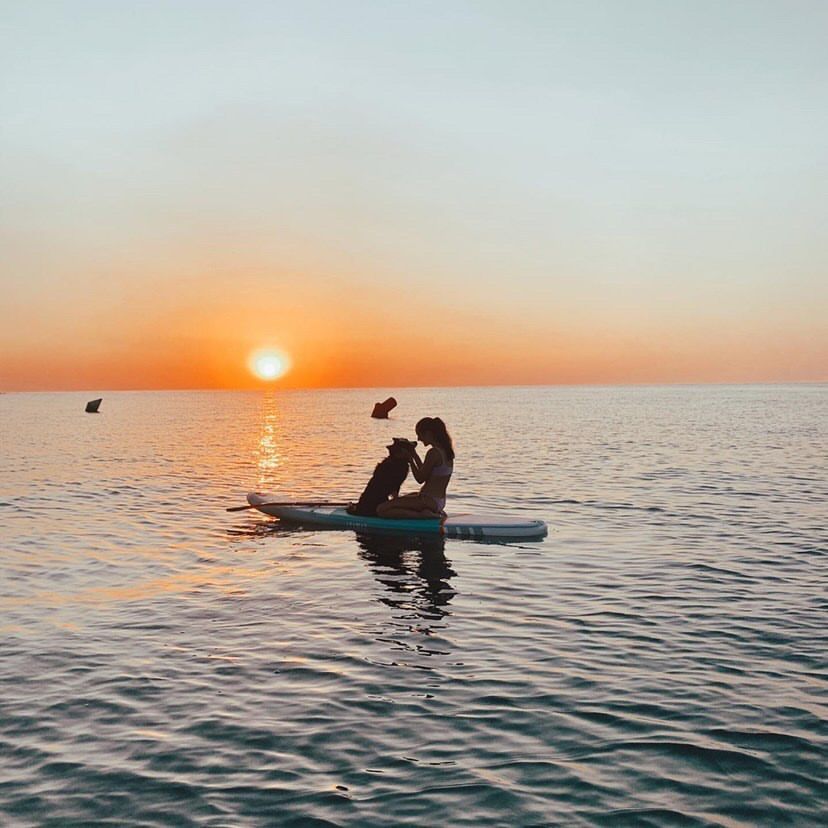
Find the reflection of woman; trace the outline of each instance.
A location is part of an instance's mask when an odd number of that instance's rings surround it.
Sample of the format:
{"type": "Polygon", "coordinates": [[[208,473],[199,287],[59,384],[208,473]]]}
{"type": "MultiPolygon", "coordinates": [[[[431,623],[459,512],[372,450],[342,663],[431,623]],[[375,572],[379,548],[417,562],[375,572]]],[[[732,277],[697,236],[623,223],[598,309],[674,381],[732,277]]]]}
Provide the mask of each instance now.
{"type": "Polygon", "coordinates": [[[377,509],[378,516],[386,518],[434,518],[443,516],[446,502],[446,490],[453,471],[454,453],[452,441],[441,418],[433,418],[425,417],[418,422],[415,429],[419,441],[430,447],[422,460],[413,448],[408,462],[416,480],[423,484],[419,492],[398,497],[380,505],[377,509]]]}
{"type": "Polygon", "coordinates": [[[430,621],[436,621],[449,614],[448,606],[455,593],[449,581],[456,574],[445,557],[445,538],[438,536],[409,536],[366,534],[356,534],[361,556],[370,565],[375,578],[388,590],[377,598],[392,608],[404,610],[404,614],[394,617],[405,622],[412,610],[419,616],[430,621]]]}

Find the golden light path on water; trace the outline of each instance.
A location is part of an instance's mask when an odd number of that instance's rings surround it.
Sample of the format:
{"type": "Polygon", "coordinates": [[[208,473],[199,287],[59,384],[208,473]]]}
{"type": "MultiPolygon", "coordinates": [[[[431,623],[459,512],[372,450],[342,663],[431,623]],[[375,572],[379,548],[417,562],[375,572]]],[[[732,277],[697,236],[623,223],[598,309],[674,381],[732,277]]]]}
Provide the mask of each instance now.
{"type": "Polygon", "coordinates": [[[262,401],[262,418],[261,433],[258,445],[258,459],[257,463],[259,474],[258,483],[260,487],[266,487],[270,483],[281,463],[281,454],[279,446],[281,441],[278,406],[277,400],[272,394],[268,394],[262,401]]]}

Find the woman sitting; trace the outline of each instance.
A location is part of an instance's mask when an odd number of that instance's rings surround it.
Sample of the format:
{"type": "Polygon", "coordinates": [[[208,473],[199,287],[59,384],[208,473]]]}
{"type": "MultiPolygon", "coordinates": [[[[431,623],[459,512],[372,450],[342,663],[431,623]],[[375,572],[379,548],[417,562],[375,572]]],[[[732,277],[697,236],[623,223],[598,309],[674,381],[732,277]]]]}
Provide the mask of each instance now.
{"type": "Polygon", "coordinates": [[[409,460],[411,470],[416,480],[423,484],[419,492],[405,495],[391,499],[377,507],[377,516],[385,518],[440,518],[445,516],[446,490],[453,471],[454,455],[452,441],[441,418],[433,418],[425,417],[418,422],[415,429],[418,440],[429,448],[423,460],[418,456],[415,447],[411,449],[409,460]]]}

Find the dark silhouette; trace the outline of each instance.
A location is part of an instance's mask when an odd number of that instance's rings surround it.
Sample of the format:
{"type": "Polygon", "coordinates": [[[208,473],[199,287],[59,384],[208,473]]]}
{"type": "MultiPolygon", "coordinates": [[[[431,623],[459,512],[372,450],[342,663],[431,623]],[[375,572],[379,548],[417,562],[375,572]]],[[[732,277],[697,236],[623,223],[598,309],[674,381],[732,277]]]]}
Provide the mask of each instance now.
{"type": "Polygon", "coordinates": [[[379,600],[393,609],[416,613],[420,618],[429,621],[438,621],[450,614],[448,606],[456,591],[450,586],[450,579],[455,573],[445,555],[445,540],[440,537],[428,537],[364,534],[356,534],[361,557],[369,564],[376,578],[388,591],[385,596],[380,596],[379,600]]]}
{"type": "Polygon", "coordinates": [[[422,460],[416,452],[416,446],[409,451],[409,463],[414,477],[422,486],[419,492],[396,497],[386,503],[380,503],[376,511],[380,517],[393,519],[402,518],[427,519],[445,517],[446,491],[453,472],[455,454],[453,444],[443,420],[438,417],[425,417],[417,422],[415,429],[419,441],[430,447],[422,460]]]}
{"type": "Polygon", "coordinates": [[[399,494],[399,490],[408,473],[409,459],[412,449],[412,442],[403,438],[393,438],[392,444],[387,446],[389,456],[383,460],[376,466],[373,474],[357,503],[348,506],[348,512],[355,515],[376,516],[377,507],[399,494]]]}
{"type": "Polygon", "coordinates": [[[94,400],[87,402],[85,409],[86,413],[97,413],[100,405],[102,401],[102,397],[94,400]]]}
{"type": "Polygon", "coordinates": [[[394,397],[390,397],[382,402],[375,403],[371,416],[372,418],[383,419],[387,419],[390,411],[397,406],[397,402],[394,397]]]}

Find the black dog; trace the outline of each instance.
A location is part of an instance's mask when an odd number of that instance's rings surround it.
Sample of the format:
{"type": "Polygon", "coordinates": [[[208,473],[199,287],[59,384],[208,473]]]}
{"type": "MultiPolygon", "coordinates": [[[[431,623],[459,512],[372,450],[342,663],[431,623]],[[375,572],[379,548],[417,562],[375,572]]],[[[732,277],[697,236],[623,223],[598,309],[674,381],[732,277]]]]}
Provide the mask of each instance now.
{"type": "Polygon", "coordinates": [[[415,444],[403,438],[393,438],[392,444],[386,447],[390,455],[377,465],[357,504],[348,507],[348,513],[364,516],[376,516],[376,507],[387,501],[390,497],[398,495],[400,488],[408,473],[411,448],[415,444]]]}

